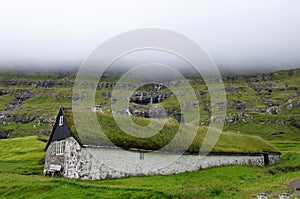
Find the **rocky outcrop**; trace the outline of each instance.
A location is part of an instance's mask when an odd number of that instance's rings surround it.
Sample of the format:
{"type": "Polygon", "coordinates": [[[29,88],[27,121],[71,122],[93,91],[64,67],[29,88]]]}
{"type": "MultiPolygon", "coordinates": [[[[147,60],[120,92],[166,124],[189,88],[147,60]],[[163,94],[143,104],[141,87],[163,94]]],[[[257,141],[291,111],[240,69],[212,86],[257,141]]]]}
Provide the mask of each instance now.
{"type": "Polygon", "coordinates": [[[19,100],[24,101],[28,99],[32,96],[32,92],[29,90],[26,90],[22,91],[16,95],[16,99],[19,100]]]}
{"type": "Polygon", "coordinates": [[[10,92],[6,90],[1,90],[0,92],[0,96],[9,94],[10,92]]]}
{"type": "Polygon", "coordinates": [[[244,112],[240,113],[234,114],[230,116],[225,119],[225,124],[236,124],[242,122],[247,122],[248,119],[252,119],[253,117],[252,115],[244,112]]]}
{"type": "Polygon", "coordinates": [[[245,110],[246,108],[246,103],[240,100],[238,100],[234,102],[235,109],[240,110],[245,110]]]}
{"type": "Polygon", "coordinates": [[[50,81],[52,80],[48,81],[38,81],[34,83],[36,86],[36,88],[51,88],[57,85],[57,82],[55,81],[50,81]]]}
{"type": "Polygon", "coordinates": [[[298,129],[300,129],[300,117],[291,117],[293,118],[289,118],[290,121],[292,125],[298,129]]]}
{"type": "Polygon", "coordinates": [[[142,105],[149,104],[158,103],[162,102],[166,99],[171,95],[171,93],[159,92],[135,92],[130,98],[130,102],[133,102],[137,104],[144,104],[142,105]]]}
{"type": "Polygon", "coordinates": [[[286,108],[287,110],[291,110],[295,108],[300,108],[300,99],[290,99],[288,100],[287,100],[286,104],[286,108]]]}
{"type": "Polygon", "coordinates": [[[36,115],[31,115],[33,116],[23,116],[25,117],[18,116],[14,116],[13,119],[15,122],[25,123],[23,124],[29,123],[35,120],[37,117],[36,115]]]}
{"type": "Polygon", "coordinates": [[[281,110],[279,106],[272,106],[268,108],[267,107],[266,112],[268,114],[278,114],[282,111],[281,110]]]}
{"type": "Polygon", "coordinates": [[[162,84],[147,84],[149,85],[144,85],[136,90],[140,90],[135,92],[134,93],[130,98],[130,102],[131,102],[142,105],[158,103],[160,103],[162,102],[170,96],[173,94],[170,92],[160,92],[167,87],[162,84]],[[142,91],[142,89],[146,89],[150,91],[142,91]]]}

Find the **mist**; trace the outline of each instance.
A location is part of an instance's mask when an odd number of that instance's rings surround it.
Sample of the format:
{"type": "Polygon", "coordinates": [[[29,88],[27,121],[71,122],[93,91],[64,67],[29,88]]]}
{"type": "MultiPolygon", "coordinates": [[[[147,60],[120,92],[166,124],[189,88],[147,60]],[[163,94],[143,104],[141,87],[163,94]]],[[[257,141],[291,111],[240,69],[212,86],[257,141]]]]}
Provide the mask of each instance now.
{"type": "MultiPolygon", "coordinates": [[[[202,46],[223,73],[250,72],[261,72],[300,67],[300,2],[296,0],[247,0],[243,1],[235,0],[226,0],[222,1],[212,0],[200,1],[196,0],[184,1],[180,0],[166,1],[140,1],[136,0],[116,1],[37,1],[33,0],[25,1],[7,1],[0,1],[0,70],[17,70],[22,71],[29,70],[38,71],[77,70],[81,64],[97,46],[116,35],[128,31],[143,28],[159,28],[171,30],[187,36],[202,46]]],[[[142,56],[129,55],[123,58],[114,66],[114,70],[121,70],[140,63],[153,62],[151,58],[155,57],[155,62],[167,63],[177,69],[188,71],[190,67],[177,58],[162,55],[160,59],[148,53],[142,56]]]]}

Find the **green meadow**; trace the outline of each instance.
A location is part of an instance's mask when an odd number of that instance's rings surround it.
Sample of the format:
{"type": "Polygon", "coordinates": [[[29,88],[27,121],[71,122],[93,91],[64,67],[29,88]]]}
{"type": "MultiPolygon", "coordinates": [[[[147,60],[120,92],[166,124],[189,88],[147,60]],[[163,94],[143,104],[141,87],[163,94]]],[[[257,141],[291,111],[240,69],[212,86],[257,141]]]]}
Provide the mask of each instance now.
{"type": "Polygon", "coordinates": [[[30,136],[28,137],[0,140],[0,176],[0,197],[5,198],[108,198],[248,198],[262,192],[270,191],[274,191],[273,197],[281,193],[287,192],[286,187],[290,182],[300,177],[300,153],[286,151],[283,153],[281,163],[274,165],[262,167],[240,166],[229,166],[217,167],[179,174],[174,175],[162,176],[133,177],[118,179],[113,179],[90,181],[77,180],[60,177],[47,177],[43,176],[43,161],[45,154],[44,149],[46,142],[47,136],[30,136]]]}
{"type": "MultiPolygon", "coordinates": [[[[0,73],[0,91],[8,91],[8,94],[0,95],[0,112],[4,112],[5,117],[1,118],[0,135],[8,135],[8,139],[0,139],[0,198],[250,198],[255,198],[258,193],[273,191],[271,197],[275,198],[281,193],[291,191],[286,189],[287,185],[293,181],[300,178],[300,106],[296,105],[300,97],[300,68],[293,71],[281,71],[273,73],[254,75],[260,81],[250,80],[252,75],[225,75],[223,80],[226,89],[227,105],[227,111],[226,120],[235,119],[239,122],[229,122],[224,125],[223,132],[213,151],[241,152],[246,151],[258,152],[264,150],[282,152],[281,163],[264,167],[242,166],[222,166],[174,175],[162,176],[128,177],[129,178],[87,181],[68,179],[61,177],[47,177],[43,176],[44,151],[48,138],[47,134],[52,128],[51,119],[53,123],[60,106],[71,106],[72,94],[72,86],[75,78],[75,74],[22,74],[0,73]],[[30,91],[32,96],[10,110],[9,105],[16,103],[18,95],[25,91],[30,91]],[[266,113],[267,105],[270,101],[281,109],[278,114],[266,113]],[[52,87],[39,87],[35,84],[40,81],[53,81],[59,83],[52,87]],[[29,118],[35,115],[35,119],[25,122],[21,122],[17,119],[29,118]],[[289,100],[293,102],[293,109],[288,108],[289,100]],[[18,84],[10,83],[14,81],[18,84]]],[[[102,122],[106,135],[118,145],[125,148],[140,147],[147,149],[154,149],[159,148],[174,137],[174,133],[178,128],[178,124],[170,116],[161,133],[151,138],[152,142],[124,135],[116,126],[111,114],[109,113],[111,100],[107,94],[112,92],[112,87],[102,87],[97,89],[95,103],[104,105],[104,114],[97,114],[98,119],[102,122]],[[126,145],[122,143],[126,138],[126,145]]],[[[203,81],[190,77],[189,81],[195,91],[199,104],[200,121],[194,122],[201,125],[189,150],[195,152],[203,141],[210,117],[209,102],[210,98],[205,85],[203,81]]],[[[160,103],[171,115],[180,111],[175,95],[160,103]]],[[[145,126],[149,124],[149,120],[137,117],[132,117],[133,121],[140,126],[145,126]]],[[[100,80],[104,82],[114,82],[118,76],[115,76],[100,80]]],[[[293,198],[300,197],[300,192],[295,192],[293,198]]],[[[93,135],[91,134],[85,139],[93,139],[93,135]]]]}

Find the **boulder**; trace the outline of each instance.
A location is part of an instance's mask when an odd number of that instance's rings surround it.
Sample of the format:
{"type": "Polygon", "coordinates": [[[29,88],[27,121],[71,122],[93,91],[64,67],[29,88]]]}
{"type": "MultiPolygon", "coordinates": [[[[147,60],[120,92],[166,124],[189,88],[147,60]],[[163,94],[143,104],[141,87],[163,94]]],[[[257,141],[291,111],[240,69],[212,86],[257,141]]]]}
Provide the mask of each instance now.
{"type": "Polygon", "coordinates": [[[279,106],[272,106],[266,109],[266,113],[271,114],[278,114],[282,111],[281,110],[279,106]]]}

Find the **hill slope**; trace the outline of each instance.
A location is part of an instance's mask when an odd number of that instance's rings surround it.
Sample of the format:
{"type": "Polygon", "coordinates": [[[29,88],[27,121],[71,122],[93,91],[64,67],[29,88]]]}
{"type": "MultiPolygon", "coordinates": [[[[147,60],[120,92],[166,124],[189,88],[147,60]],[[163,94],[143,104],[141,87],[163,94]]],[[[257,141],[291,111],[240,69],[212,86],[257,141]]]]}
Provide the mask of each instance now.
{"type": "MultiPolygon", "coordinates": [[[[282,149],[286,147],[282,142],[283,138],[291,143],[294,149],[300,141],[300,87],[300,69],[295,69],[264,74],[252,75],[226,75],[222,77],[225,85],[227,98],[227,115],[224,128],[225,131],[234,131],[244,134],[257,135],[263,138],[271,141],[282,149]]],[[[70,106],[72,98],[76,101],[76,96],[72,96],[72,89],[75,77],[73,74],[54,73],[48,74],[14,74],[5,72],[0,74],[0,136],[3,138],[8,138],[40,134],[50,135],[49,134],[59,107],[64,106],[70,106]]],[[[188,78],[195,91],[200,102],[200,107],[199,111],[201,115],[200,124],[204,126],[209,124],[210,120],[210,98],[205,85],[201,79],[188,78]]],[[[102,106],[104,112],[109,111],[111,102],[111,93],[114,87],[114,83],[117,77],[115,76],[102,79],[97,90],[96,97],[96,103],[102,106]]],[[[171,116],[180,111],[175,96],[168,95],[168,98],[159,103],[167,109],[168,116],[171,116]]],[[[149,105],[141,107],[142,105],[131,103],[131,107],[138,112],[149,110],[149,105]]],[[[163,88],[160,92],[165,93],[169,93],[168,88],[163,88]]]]}

